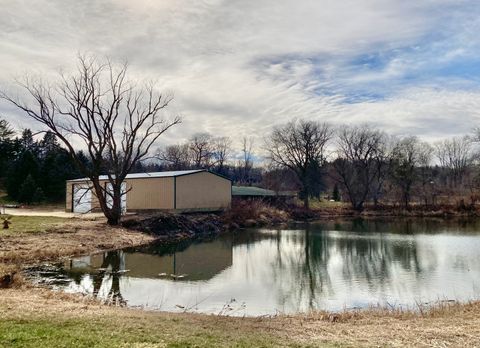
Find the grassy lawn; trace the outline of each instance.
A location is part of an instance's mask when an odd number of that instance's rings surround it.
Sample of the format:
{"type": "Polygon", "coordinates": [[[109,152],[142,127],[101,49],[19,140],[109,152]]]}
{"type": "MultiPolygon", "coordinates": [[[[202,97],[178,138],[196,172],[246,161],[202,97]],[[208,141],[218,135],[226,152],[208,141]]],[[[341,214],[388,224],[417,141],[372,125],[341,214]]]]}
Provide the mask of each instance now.
{"type": "Polygon", "coordinates": [[[311,199],[309,202],[311,210],[312,209],[318,209],[333,208],[331,209],[338,208],[342,208],[349,207],[349,204],[344,202],[340,202],[323,200],[311,199]]]}
{"type": "Polygon", "coordinates": [[[332,347],[337,345],[310,344],[289,336],[287,332],[273,326],[271,321],[267,319],[230,318],[190,314],[174,314],[127,309],[103,306],[90,302],[72,300],[60,295],[50,295],[44,291],[40,294],[39,290],[0,290],[0,347],[314,347],[332,347]]]}
{"type": "Polygon", "coordinates": [[[0,346],[5,347],[219,347],[277,347],[282,346],[301,347],[301,345],[271,337],[264,333],[221,332],[212,328],[207,329],[200,327],[187,327],[183,324],[170,320],[154,321],[150,323],[140,321],[132,322],[127,319],[122,322],[116,321],[112,323],[110,319],[93,320],[75,319],[60,321],[55,319],[25,320],[0,320],[0,346]]]}
{"type": "Polygon", "coordinates": [[[49,229],[58,226],[63,223],[69,220],[65,218],[55,217],[33,216],[10,216],[0,215],[0,236],[2,235],[24,233],[40,233],[45,232],[49,229]],[[3,220],[8,217],[11,223],[8,230],[3,229],[3,220]]]}

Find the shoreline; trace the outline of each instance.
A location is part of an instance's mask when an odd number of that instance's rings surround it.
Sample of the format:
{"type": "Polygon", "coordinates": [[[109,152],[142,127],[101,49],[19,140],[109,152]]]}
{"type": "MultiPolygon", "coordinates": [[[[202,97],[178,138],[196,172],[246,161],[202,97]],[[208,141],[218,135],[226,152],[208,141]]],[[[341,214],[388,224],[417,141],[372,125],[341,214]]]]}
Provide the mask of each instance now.
{"type": "Polygon", "coordinates": [[[100,346],[131,345],[149,342],[148,347],[183,346],[209,347],[214,346],[310,347],[315,346],[325,347],[384,346],[388,342],[388,346],[477,346],[480,342],[480,302],[450,303],[420,312],[376,308],[342,312],[318,312],[303,314],[256,317],[242,317],[222,316],[191,313],[175,313],[104,305],[86,297],[38,288],[0,289],[0,346],[11,337],[21,343],[27,337],[33,344],[54,345],[60,342],[65,346],[84,342],[81,346],[88,346],[94,343],[100,346]],[[35,335],[38,331],[43,332],[48,331],[55,332],[53,342],[47,341],[47,336],[35,335]]]}
{"type": "MultiPolygon", "coordinates": [[[[105,346],[141,344],[147,339],[153,346],[192,345],[201,347],[216,346],[261,346],[268,347],[285,346],[306,347],[311,345],[328,347],[385,345],[385,337],[389,337],[389,344],[433,346],[440,343],[452,346],[471,346],[480,344],[480,301],[435,303],[419,310],[396,309],[377,307],[339,311],[326,311],[258,317],[243,317],[221,316],[189,312],[177,313],[102,304],[100,300],[77,294],[69,294],[42,287],[36,287],[20,278],[8,288],[0,290],[0,344],[8,345],[8,335],[18,339],[42,330],[52,330],[59,341],[46,342],[44,337],[35,337],[35,344],[70,345],[85,341],[84,346],[92,345],[91,335],[81,335],[86,330],[105,346]],[[97,334],[93,323],[104,325],[97,334]],[[103,330],[108,330],[113,334],[105,336],[103,330]],[[72,330],[80,333],[73,335],[72,330]]],[[[165,233],[163,238],[121,227],[111,228],[103,221],[65,219],[63,223],[48,227],[42,232],[0,235],[0,276],[2,264],[15,267],[23,263],[35,264],[44,261],[60,261],[71,257],[103,252],[120,248],[140,246],[156,242],[173,243],[192,238],[191,234],[174,229],[165,233]],[[9,252],[8,248],[17,255],[14,259],[9,252]]],[[[330,215],[319,220],[320,222],[335,219],[356,219],[356,216],[330,215]]],[[[387,219],[406,218],[403,216],[362,216],[366,220],[376,218],[387,219]]],[[[198,223],[198,216],[190,216],[194,224],[198,223]]],[[[267,226],[281,226],[284,222],[267,226]]],[[[306,223],[292,220],[288,223],[306,223]]],[[[440,221],[446,218],[436,216],[440,221]]],[[[456,215],[453,219],[465,217],[456,215]]]]}

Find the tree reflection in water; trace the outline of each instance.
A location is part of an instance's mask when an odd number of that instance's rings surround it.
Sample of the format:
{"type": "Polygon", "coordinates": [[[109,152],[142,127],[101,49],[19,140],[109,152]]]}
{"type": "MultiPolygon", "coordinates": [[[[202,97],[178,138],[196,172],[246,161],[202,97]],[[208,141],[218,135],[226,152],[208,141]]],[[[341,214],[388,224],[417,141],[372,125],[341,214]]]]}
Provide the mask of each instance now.
{"type": "MultiPolygon", "coordinates": [[[[421,277],[424,271],[433,272],[438,264],[434,261],[426,263],[432,266],[426,270],[422,268],[419,260],[417,242],[412,234],[419,233],[438,232],[436,224],[428,221],[369,221],[357,219],[340,223],[317,223],[308,225],[297,231],[277,231],[272,239],[276,244],[276,254],[272,261],[271,268],[275,284],[272,288],[277,289],[281,304],[286,308],[301,308],[308,310],[322,308],[322,301],[335,297],[336,287],[344,287],[365,286],[372,293],[387,293],[386,288],[391,288],[399,280],[394,277],[399,274],[399,269],[415,279],[421,277]],[[396,236],[396,231],[402,234],[396,236]]],[[[429,257],[435,257],[435,253],[429,257]]]]}
{"type": "Polygon", "coordinates": [[[479,257],[477,251],[480,246],[480,221],[451,221],[430,219],[376,220],[361,220],[355,219],[296,225],[288,229],[247,229],[224,235],[207,242],[186,243],[169,247],[157,245],[111,252],[78,259],[65,267],[60,281],[72,290],[86,293],[121,304],[140,305],[167,306],[167,310],[178,310],[169,305],[196,303],[202,299],[202,310],[214,312],[232,298],[246,303],[249,313],[270,314],[280,311],[289,313],[322,309],[338,310],[344,307],[362,307],[374,304],[414,305],[418,300],[433,301],[443,296],[455,299],[471,299],[472,288],[480,278],[479,257]],[[187,274],[185,278],[177,281],[172,275],[187,274]],[[126,267],[130,270],[121,282],[121,277],[126,267]],[[64,279],[71,279],[76,284],[70,285],[64,279]]]}
{"type": "Polygon", "coordinates": [[[122,266],[124,262],[123,258],[125,254],[120,250],[115,251],[110,251],[103,254],[103,259],[100,270],[92,275],[93,281],[93,294],[95,297],[99,297],[99,292],[103,284],[107,285],[111,279],[111,285],[106,297],[110,302],[121,305],[126,305],[126,302],[122,296],[120,289],[120,279],[121,275],[120,271],[123,271],[122,266]]]}

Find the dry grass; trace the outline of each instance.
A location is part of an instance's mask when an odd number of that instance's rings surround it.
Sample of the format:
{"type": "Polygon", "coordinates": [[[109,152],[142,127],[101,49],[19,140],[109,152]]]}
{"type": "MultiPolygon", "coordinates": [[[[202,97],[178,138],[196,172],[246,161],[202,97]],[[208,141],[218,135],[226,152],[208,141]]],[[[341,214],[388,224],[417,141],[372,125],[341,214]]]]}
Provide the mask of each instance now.
{"type": "MultiPolygon", "coordinates": [[[[36,328],[45,330],[51,327],[56,330],[55,344],[69,346],[71,331],[81,332],[91,330],[90,325],[100,326],[104,336],[88,331],[89,337],[94,337],[99,346],[116,343],[130,346],[146,342],[152,347],[183,346],[211,347],[216,346],[257,346],[272,347],[276,346],[347,347],[474,347],[480,345],[480,303],[461,304],[442,304],[428,311],[421,312],[407,312],[376,309],[336,314],[328,313],[315,313],[307,315],[281,316],[270,318],[236,318],[189,314],[177,314],[136,310],[101,305],[88,298],[43,290],[23,288],[16,290],[0,290],[0,345],[6,341],[2,341],[2,325],[10,329],[20,338],[27,329],[36,328]],[[68,324],[68,332],[61,331],[68,324]],[[109,341],[112,337],[120,341],[109,341]],[[11,323],[19,323],[18,327],[11,323]]],[[[36,345],[50,341],[52,337],[37,337],[36,345]]]]}
{"type": "MultiPolygon", "coordinates": [[[[421,307],[418,312],[378,309],[340,313],[313,313],[305,315],[280,316],[272,318],[233,318],[191,314],[177,314],[145,311],[105,306],[89,298],[25,286],[19,288],[0,290],[0,346],[45,347],[51,346],[102,347],[118,346],[159,347],[201,347],[224,346],[248,347],[252,346],[275,347],[283,346],[298,347],[308,346],[347,347],[411,346],[420,347],[480,347],[480,303],[459,304],[446,302],[429,309],[421,307]]],[[[104,250],[147,243],[153,240],[151,236],[118,228],[111,228],[101,221],[85,221],[72,219],[63,221],[60,227],[55,220],[49,225],[42,225],[40,233],[33,233],[28,227],[16,233],[0,234],[0,274],[14,271],[16,266],[46,260],[51,260],[104,250]]]]}
{"type": "Polygon", "coordinates": [[[231,208],[222,214],[222,219],[225,224],[235,225],[243,227],[244,226],[248,226],[248,227],[257,225],[261,226],[288,222],[290,220],[290,216],[286,211],[279,209],[260,200],[238,200],[233,203],[231,208]]]}
{"type": "Polygon", "coordinates": [[[71,219],[60,218],[58,217],[47,217],[25,216],[10,216],[0,215],[0,221],[2,222],[6,217],[10,222],[9,229],[0,229],[0,237],[11,235],[17,235],[21,233],[43,233],[53,229],[58,228],[62,226],[71,219]]]}
{"type": "Polygon", "coordinates": [[[153,237],[142,233],[121,228],[110,227],[103,221],[88,221],[76,219],[51,218],[27,216],[13,216],[12,229],[6,230],[9,232],[0,232],[0,275],[7,270],[11,271],[13,267],[18,267],[43,261],[56,260],[63,258],[93,253],[101,251],[145,244],[154,241],[153,237]]]}

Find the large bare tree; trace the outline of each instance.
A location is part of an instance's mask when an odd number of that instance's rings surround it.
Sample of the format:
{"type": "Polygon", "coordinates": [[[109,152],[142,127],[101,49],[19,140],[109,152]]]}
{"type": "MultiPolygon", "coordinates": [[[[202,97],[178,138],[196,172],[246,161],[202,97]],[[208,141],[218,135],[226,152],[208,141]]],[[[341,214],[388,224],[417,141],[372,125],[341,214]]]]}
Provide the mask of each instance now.
{"type": "Polygon", "coordinates": [[[471,138],[467,136],[463,137],[454,137],[450,139],[446,139],[435,144],[436,155],[442,167],[446,168],[448,170],[450,178],[450,185],[455,187],[463,183],[463,179],[469,167],[473,162],[475,158],[473,151],[473,142],[471,138]]]}
{"type": "Polygon", "coordinates": [[[191,165],[189,153],[189,148],[187,144],[176,144],[172,145],[168,145],[165,149],[158,151],[156,158],[157,158],[170,169],[175,170],[181,170],[188,169],[191,165]]]}
{"type": "Polygon", "coordinates": [[[273,164],[282,167],[288,168],[294,172],[301,183],[303,193],[304,207],[308,209],[311,190],[310,183],[311,170],[319,166],[323,166],[326,160],[326,147],[333,134],[331,127],[328,125],[320,122],[300,120],[290,122],[283,126],[275,127],[269,138],[266,141],[266,149],[273,164]]]}
{"type": "Polygon", "coordinates": [[[412,197],[412,192],[416,183],[421,180],[423,194],[427,186],[425,176],[425,172],[431,160],[431,154],[433,150],[429,144],[420,142],[416,136],[410,136],[397,140],[393,148],[391,158],[391,177],[400,190],[405,209],[409,209],[409,205],[412,197]]]}
{"type": "Polygon", "coordinates": [[[376,188],[376,183],[382,173],[381,168],[382,168],[381,161],[385,160],[385,143],[386,139],[385,134],[374,128],[365,125],[354,127],[345,127],[340,130],[338,136],[338,157],[333,163],[335,169],[337,174],[337,179],[340,183],[347,194],[353,208],[358,211],[362,211],[364,207],[365,202],[376,188]]]}
{"type": "Polygon", "coordinates": [[[209,169],[214,163],[214,146],[212,136],[208,133],[197,133],[192,136],[189,140],[188,144],[191,158],[192,158],[193,166],[197,169],[209,169]]]}
{"type": "Polygon", "coordinates": [[[48,83],[28,78],[18,84],[27,92],[27,99],[22,99],[4,91],[0,92],[0,97],[8,101],[44,126],[48,130],[57,136],[66,148],[83,175],[88,178],[101,209],[107,218],[109,224],[116,225],[120,223],[122,209],[121,205],[122,185],[126,176],[136,164],[147,156],[151,148],[161,135],[170,128],[180,122],[180,118],[176,117],[167,121],[162,113],[172,100],[172,96],[158,93],[152,83],[139,86],[134,82],[127,79],[127,64],[119,65],[93,57],[81,57],[78,61],[77,71],[70,75],[61,75],[57,82],[48,83]],[[79,158],[78,147],[82,143],[90,163],[86,163],[79,158]],[[107,174],[110,187],[101,184],[100,179],[101,174],[107,174]]]}

